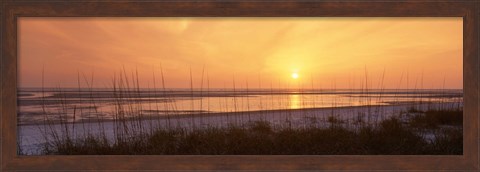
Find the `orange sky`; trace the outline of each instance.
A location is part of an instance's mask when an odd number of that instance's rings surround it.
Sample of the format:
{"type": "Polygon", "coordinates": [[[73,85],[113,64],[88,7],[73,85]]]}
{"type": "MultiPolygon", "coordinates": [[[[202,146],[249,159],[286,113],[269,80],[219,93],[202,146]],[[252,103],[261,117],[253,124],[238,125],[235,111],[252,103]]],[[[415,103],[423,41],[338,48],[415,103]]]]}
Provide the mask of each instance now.
{"type": "Polygon", "coordinates": [[[462,31],[462,18],[19,18],[19,87],[40,87],[42,82],[42,69],[44,65],[45,87],[77,87],[77,72],[83,73],[90,78],[93,73],[94,87],[109,87],[114,74],[120,72],[123,65],[129,75],[137,69],[142,87],[152,87],[154,71],[156,73],[158,86],[160,78],[160,63],[164,68],[166,87],[190,87],[189,69],[191,66],[195,88],[199,86],[203,65],[208,76],[211,88],[231,88],[234,75],[237,88],[244,88],[248,80],[249,88],[258,87],[267,88],[273,83],[273,87],[302,87],[311,88],[313,77],[313,85],[318,88],[360,88],[361,83],[365,81],[365,68],[370,89],[380,86],[383,70],[385,75],[383,86],[387,88],[407,88],[407,74],[409,88],[419,87],[423,72],[423,88],[442,88],[445,77],[445,88],[463,88],[462,31]],[[297,80],[291,77],[293,73],[299,73],[297,80]]]}

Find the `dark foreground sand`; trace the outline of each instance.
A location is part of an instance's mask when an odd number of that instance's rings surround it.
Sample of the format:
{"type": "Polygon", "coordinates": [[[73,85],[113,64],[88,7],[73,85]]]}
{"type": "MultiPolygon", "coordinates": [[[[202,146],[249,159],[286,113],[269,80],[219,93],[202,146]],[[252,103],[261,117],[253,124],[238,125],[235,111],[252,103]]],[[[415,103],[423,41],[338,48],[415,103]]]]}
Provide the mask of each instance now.
{"type": "MultiPolygon", "coordinates": [[[[414,107],[421,110],[425,110],[429,108],[446,107],[453,107],[454,103],[432,103],[419,105],[406,104],[382,106],[367,106],[307,109],[258,111],[250,112],[214,113],[193,114],[179,115],[171,115],[167,117],[152,118],[148,117],[141,120],[130,120],[126,122],[128,126],[137,126],[141,123],[142,127],[147,130],[152,127],[158,126],[165,127],[170,123],[170,127],[192,128],[215,127],[224,127],[230,124],[237,125],[241,125],[253,121],[265,120],[276,126],[286,126],[299,127],[311,125],[323,126],[328,124],[328,118],[332,116],[344,123],[354,124],[355,122],[362,121],[365,123],[373,123],[401,113],[405,113],[409,108],[414,107]]],[[[46,142],[45,131],[55,131],[62,134],[66,126],[58,123],[49,125],[18,125],[19,144],[25,154],[40,154],[39,147],[46,142]]],[[[109,140],[114,140],[114,129],[116,125],[115,121],[110,120],[101,122],[95,122],[98,120],[87,121],[67,124],[71,136],[80,136],[90,133],[96,135],[105,134],[109,140]]],[[[51,139],[51,136],[47,135],[47,139],[51,139]]]]}

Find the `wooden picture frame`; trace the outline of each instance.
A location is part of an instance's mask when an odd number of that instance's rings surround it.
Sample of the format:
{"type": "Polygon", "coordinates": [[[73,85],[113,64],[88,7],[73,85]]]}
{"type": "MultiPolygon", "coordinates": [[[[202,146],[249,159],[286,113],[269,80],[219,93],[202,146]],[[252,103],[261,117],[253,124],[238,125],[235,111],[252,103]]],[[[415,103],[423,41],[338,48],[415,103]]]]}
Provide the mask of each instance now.
{"type": "Polygon", "coordinates": [[[76,170],[80,171],[95,170],[106,170],[110,171],[121,170],[273,170],[436,170],[446,170],[476,171],[480,169],[479,148],[479,40],[480,2],[475,0],[465,0],[461,1],[449,0],[436,1],[424,0],[411,0],[399,2],[387,1],[327,1],[323,2],[307,1],[280,1],[276,2],[256,1],[146,1],[98,1],[80,0],[66,1],[62,0],[52,1],[45,0],[31,1],[8,1],[2,1],[0,6],[1,30],[0,44],[1,50],[1,150],[1,171],[33,171],[37,170],[50,171],[76,170]],[[464,91],[464,150],[463,155],[364,155],[351,156],[347,155],[312,156],[290,155],[238,155],[218,156],[203,155],[195,156],[191,155],[157,156],[115,155],[81,156],[18,156],[16,150],[17,120],[17,21],[19,17],[148,17],[293,17],[463,17],[464,91]]]}

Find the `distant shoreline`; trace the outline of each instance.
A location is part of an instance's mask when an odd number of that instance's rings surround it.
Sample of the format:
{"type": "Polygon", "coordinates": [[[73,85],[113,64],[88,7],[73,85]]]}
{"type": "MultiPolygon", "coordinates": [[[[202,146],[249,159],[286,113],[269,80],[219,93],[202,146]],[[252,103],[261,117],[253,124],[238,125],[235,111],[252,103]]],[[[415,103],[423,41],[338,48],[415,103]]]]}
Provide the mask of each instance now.
{"type": "MultiPolygon", "coordinates": [[[[435,106],[448,105],[452,106],[457,104],[461,107],[463,107],[463,103],[451,102],[440,103],[436,102],[423,102],[423,104],[419,104],[418,102],[412,103],[402,103],[382,105],[371,105],[353,106],[331,107],[308,108],[298,109],[288,109],[266,110],[249,111],[229,112],[211,112],[199,113],[181,114],[177,114],[169,116],[164,115],[158,116],[146,116],[142,118],[130,117],[124,119],[130,121],[134,121],[138,120],[142,121],[157,120],[177,119],[192,118],[198,119],[204,117],[213,117],[217,116],[221,117],[230,116],[238,116],[249,115],[258,117],[260,115],[265,115],[280,114],[291,113],[291,115],[297,115],[300,113],[320,113],[351,110],[364,111],[373,108],[377,109],[381,108],[406,109],[413,107],[435,106]]],[[[82,119],[84,120],[73,122],[62,122],[58,121],[50,122],[46,122],[47,126],[49,124],[57,125],[58,124],[86,124],[97,123],[114,122],[116,119],[82,119]]],[[[17,124],[17,126],[28,126],[43,125],[43,122],[39,122],[37,123],[33,123],[17,124]]],[[[343,115],[356,115],[354,114],[340,114],[343,115]]]]}

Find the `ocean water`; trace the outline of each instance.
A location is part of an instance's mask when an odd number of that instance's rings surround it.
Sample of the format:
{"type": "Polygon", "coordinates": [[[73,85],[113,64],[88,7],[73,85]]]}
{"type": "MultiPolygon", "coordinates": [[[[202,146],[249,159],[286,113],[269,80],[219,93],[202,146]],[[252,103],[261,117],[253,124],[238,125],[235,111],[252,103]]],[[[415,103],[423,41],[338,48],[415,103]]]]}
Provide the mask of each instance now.
{"type": "Polygon", "coordinates": [[[38,123],[48,119],[53,121],[64,120],[69,122],[102,119],[113,119],[117,115],[121,114],[127,116],[140,114],[144,117],[153,116],[178,115],[195,115],[209,113],[242,112],[249,111],[283,110],[296,109],[323,108],[375,105],[417,104],[428,103],[448,103],[452,106],[459,105],[463,102],[463,90],[457,90],[379,90],[308,90],[286,89],[253,89],[245,90],[221,89],[195,90],[185,89],[139,89],[135,90],[87,89],[55,88],[57,89],[20,88],[18,92],[18,124],[27,124],[38,123]]]}

